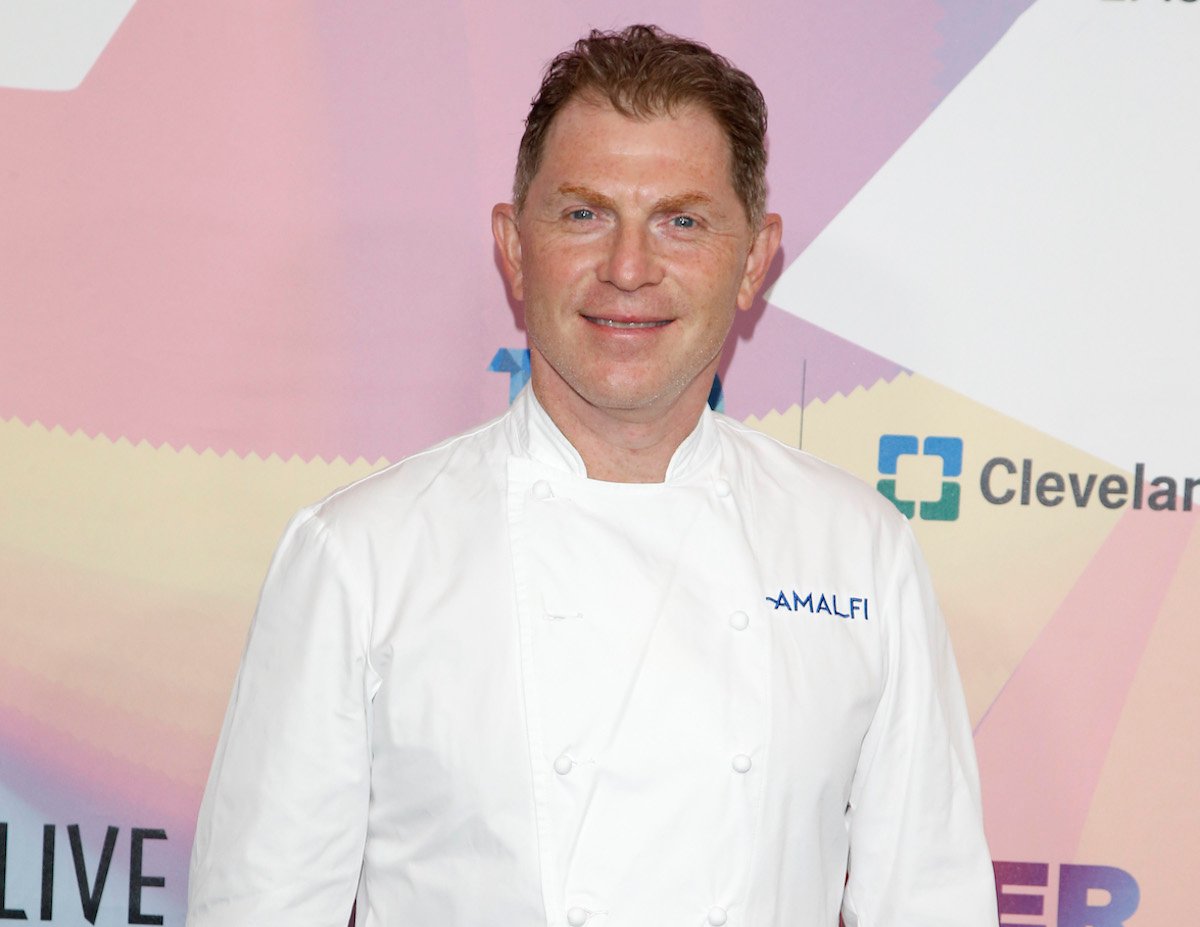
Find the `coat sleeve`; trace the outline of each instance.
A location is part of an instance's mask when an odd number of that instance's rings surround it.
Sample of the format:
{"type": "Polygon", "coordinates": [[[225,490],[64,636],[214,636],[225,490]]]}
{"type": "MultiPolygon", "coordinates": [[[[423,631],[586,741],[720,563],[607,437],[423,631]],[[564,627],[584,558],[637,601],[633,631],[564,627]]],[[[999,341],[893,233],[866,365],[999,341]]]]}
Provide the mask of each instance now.
{"type": "Polygon", "coordinates": [[[968,714],[949,638],[925,565],[906,522],[897,540],[891,577],[884,600],[886,679],[883,692],[863,744],[847,812],[850,843],[849,872],[842,912],[846,927],[996,927],[998,918],[993,873],[983,830],[979,780],[968,714]]]}
{"type": "Polygon", "coordinates": [[[346,926],[357,889],[366,835],[370,781],[370,698],[377,684],[368,661],[369,617],[362,585],[349,576],[336,538],[311,509],[292,520],[269,568],[227,711],[200,811],[190,869],[187,927],[269,927],[286,924],[346,926]]]}

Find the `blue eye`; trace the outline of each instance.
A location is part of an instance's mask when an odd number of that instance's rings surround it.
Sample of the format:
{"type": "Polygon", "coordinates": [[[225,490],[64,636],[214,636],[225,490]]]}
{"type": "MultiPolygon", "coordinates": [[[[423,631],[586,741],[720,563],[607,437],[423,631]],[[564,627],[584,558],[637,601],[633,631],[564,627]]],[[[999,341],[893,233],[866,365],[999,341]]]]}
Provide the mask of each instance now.
{"type": "Polygon", "coordinates": [[[594,213],[592,210],[585,208],[580,208],[571,211],[569,214],[569,218],[576,220],[588,220],[594,218],[594,213]]]}
{"type": "Polygon", "coordinates": [[[684,215],[674,217],[671,221],[671,224],[677,228],[689,229],[696,227],[696,220],[692,217],[684,215]]]}

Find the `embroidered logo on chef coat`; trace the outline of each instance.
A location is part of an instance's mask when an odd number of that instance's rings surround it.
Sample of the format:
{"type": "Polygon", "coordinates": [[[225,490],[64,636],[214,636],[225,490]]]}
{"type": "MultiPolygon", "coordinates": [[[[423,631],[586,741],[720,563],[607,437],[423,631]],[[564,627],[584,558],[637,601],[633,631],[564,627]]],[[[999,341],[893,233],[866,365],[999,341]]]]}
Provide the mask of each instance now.
{"type": "Polygon", "coordinates": [[[869,620],[869,598],[861,596],[842,596],[840,600],[837,594],[809,591],[803,595],[797,590],[786,591],[781,589],[777,596],[769,594],[765,596],[766,601],[771,603],[776,611],[781,609],[798,612],[805,609],[812,614],[824,614],[844,619],[856,619],[869,620]]]}

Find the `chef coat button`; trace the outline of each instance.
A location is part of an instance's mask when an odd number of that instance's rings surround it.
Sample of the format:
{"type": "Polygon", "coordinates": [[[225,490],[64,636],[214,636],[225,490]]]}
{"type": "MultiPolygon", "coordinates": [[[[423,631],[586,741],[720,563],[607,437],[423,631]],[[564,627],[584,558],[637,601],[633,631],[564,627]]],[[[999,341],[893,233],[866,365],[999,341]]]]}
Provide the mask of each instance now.
{"type": "Polygon", "coordinates": [[[567,921],[570,927],[583,927],[586,923],[589,917],[588,912],[584,909],[580,907],[571,907],[567,913],[567,921]]]}
{"type": "Polygon", "coordinates": [[[747,629],[749,624],[749,617],[744,611],[735,611],[730,615],[729,620],[730,626],[735,630],[741,631],[747,629]]]}
{"type": "Polygon", "coordinates": [[[554,771],[560,775],[567,775],[572,769],[574,764],[570,757],[564,754],[559,756],[554,760],[553,765],[554,771]]]}
{"type": "Polygon", "coordinates": [[[539,500],[545,500],[550,498],[553,494],[550,484],[545,480],[537,480],[532,487],[532,492],[535,498],[539,500]]]}
{"type": "Polygon", "coordinates": [[[714,906],[709,911],[707,917],[708,923],[714,927],[722,927],[727,921],[727,912],[722,907],[714,906]]]}
{"type": "Polygon", "coordinates": [[[732,491],[730,483],[725,478],[717,478],[714,483],[714,490],[719,497],[728,497],[732,491]]]}
{"type": "Polygon", "coordinates": [[[744,754],[738,754],[733,757],[731,765],[735,772],[744,774],[750,770],[752,763],[750,757],[744,754]]]}

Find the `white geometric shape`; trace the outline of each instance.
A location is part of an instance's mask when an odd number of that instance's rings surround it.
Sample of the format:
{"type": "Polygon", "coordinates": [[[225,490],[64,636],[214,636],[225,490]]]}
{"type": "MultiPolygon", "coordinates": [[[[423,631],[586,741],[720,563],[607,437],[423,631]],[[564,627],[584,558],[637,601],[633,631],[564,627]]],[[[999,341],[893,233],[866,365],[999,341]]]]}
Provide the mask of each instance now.
{"type": "Polygon", "coordinates": [[[1151,471],[1180,478],[1200,472],[1200,430],[1194,423],[1200,399],[1197,353],[1200,325],[1200,6],[1187,3],[1120,3],[1097,0],[1038,0],[779,279],[769,297],[771,303],[1124,469],[1144,460],[1151,471]]]}
{"type": "Polygon", "coordinates": [[[77,88],[95,63],[137,0],[4,0],[0,5],[0,87],[63,91],[77,88]]]}

